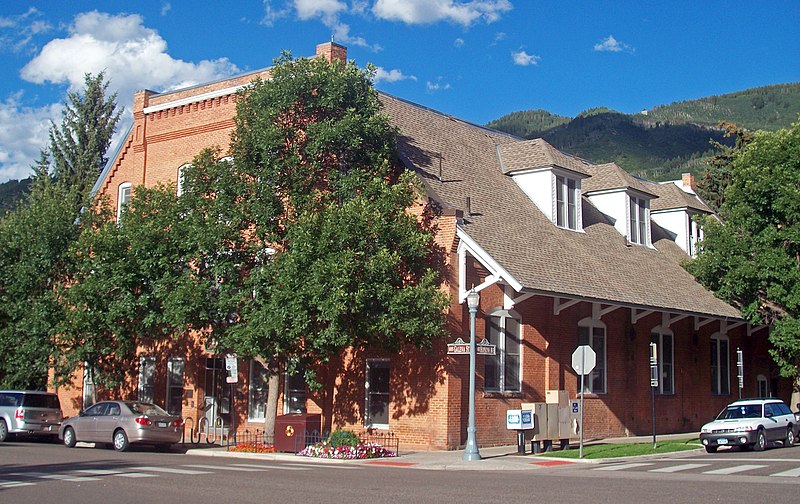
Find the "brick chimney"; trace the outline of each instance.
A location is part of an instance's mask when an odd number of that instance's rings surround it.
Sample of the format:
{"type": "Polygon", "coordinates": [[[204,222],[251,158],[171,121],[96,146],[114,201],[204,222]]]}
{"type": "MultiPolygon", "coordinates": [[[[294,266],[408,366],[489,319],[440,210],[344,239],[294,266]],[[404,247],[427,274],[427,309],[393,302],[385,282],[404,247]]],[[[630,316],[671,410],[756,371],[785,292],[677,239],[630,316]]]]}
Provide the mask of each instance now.
{"type": "Polygon", "coordinates": [[[694,178],[693,174],[689,173],[683,173],[682,176],[682,183],[684,188],[687,188],[694,192],[694,178]]]}
{"type": "Polygon", "coordinates": [[[316,56],[325,58],[329,62],[336,60],[346,63],[347,59],[347,47],[331,42],[325,42],[327,43],[320,44],[316,46],[316,56]]]}

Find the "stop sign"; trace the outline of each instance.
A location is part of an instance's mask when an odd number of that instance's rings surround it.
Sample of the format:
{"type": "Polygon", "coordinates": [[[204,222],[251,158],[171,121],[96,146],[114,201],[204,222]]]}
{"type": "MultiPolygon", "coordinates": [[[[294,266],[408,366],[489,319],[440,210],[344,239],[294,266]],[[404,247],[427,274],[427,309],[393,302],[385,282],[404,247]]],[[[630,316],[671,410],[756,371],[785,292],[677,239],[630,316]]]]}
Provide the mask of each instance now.
{"type": "Polygon", "coordinates": [[[596,352],[588,345],[579,345],[572,355],[572,369],[579,375],[585,375],[592,372],[596,365],[596,352]]]}

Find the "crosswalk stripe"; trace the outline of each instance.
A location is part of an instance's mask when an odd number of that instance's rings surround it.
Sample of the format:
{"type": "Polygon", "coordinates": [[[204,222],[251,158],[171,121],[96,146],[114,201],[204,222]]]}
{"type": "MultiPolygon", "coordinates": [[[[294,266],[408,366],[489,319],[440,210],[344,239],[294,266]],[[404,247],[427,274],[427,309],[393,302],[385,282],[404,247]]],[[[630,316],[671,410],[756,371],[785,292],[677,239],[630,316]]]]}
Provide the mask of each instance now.
{"type": "Polygon", "coordinates": [[[782,477],[800,477],[800,468],[797,468],[789,470],[773,474],[769,475],[771,476],[782,477]]]}
{"type": "Polygon", "coordinates": [[[259,468],[228,465],[217,466],[211,465],[193,464],[188,465],[184,465],[184,467],[198,468],[202,469],[225,470],[233,471],[252,472],[265,471],[269,469],[263,467],[263,466],[259,468]]]}
{"type": "Polygon", "coordinates": [[[12,473],[12,475],[19,476],[24,476],[41,479],[68,481],[96,481],[101,479],[88,476],[79,476],[67,474],[55,474],[39,472],[27,472],[25,473],[12,473]]]}
{"type": "Polygon", "coordinates": [[[600,467],[592,470],[601,471],[616,471],[634,468],[647,466],[654,465],[653,463],[629,463],[625,464],[620,464],[600,467]]]}
{"type": "Polygon", "coordinates": [[[26,486],[31,486],[35,485],[35,483],[19,481],[15,481],[11,480],[13,481],[0,481],[0,487],[8,488],[26,486]]]}
{"type": "Polygon", "coordinates": [[[152,466],[150,467],[131,467],[130,469],[135,471],[158,472],[176,474],[183,474],[192,475],[207,474],[211,473],[209,471],[205,471],[186,469],[163,467],[152,466]]]}
{"type": "Polygon", "coordinates": [[[79,469],[72,472],[102,476],[109,475],[113,475],[118,474],[124,471],[119,470],[104,469],[79,469]]]}
{"type": "Polygon", "coordinates": [[[744,464],[742,465],[736,466],[708,471],[703,472],[703,474],[720,475],[724,475],[731,474],[748,471],[761,468],[768,467],[767,465],[749,464],[744,464]]]}
{"type": "Polygon", "coordinates": [[[685,464],[649,470],[649,472],[664,473],[670,473],[694,469],[711,465],[709,464],[693,464],[685,464]]]}
{"type": "Polygon", "coordinates": [[[129,473],[123,473],[113,474],[113,476],[129,478],[141,478],[154,477],[158,477],[158,475],[157,474],[153,474],[137,472],[133,472],[129,473]]]}

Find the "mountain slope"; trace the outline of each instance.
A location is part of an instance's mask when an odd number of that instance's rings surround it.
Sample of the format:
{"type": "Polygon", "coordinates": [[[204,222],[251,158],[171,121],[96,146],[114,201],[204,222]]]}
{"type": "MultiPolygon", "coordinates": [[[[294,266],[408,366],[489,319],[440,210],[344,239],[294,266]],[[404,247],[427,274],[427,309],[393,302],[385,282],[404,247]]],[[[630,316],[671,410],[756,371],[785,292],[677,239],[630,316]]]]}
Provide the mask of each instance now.
{"type": "Polygon", "coordinates": [[[673,103],[635,114],[624,114],[603,108],[589,109],[571,120],[540,110],[516,112],[490,122],[487,126],[525,138],[541,137],[559,149],[594,162],[614,162],[630,172],[656,180],[672,179],[687,171],[695,172],[700,169],[704,158],[711,153],[711,141],[726,142],[718,125],[720,121],[733,122],[745,128],[775,130],[785,127],[798,120],[800,112],[800,82],[762,87],[729,94],[673,103]]]}

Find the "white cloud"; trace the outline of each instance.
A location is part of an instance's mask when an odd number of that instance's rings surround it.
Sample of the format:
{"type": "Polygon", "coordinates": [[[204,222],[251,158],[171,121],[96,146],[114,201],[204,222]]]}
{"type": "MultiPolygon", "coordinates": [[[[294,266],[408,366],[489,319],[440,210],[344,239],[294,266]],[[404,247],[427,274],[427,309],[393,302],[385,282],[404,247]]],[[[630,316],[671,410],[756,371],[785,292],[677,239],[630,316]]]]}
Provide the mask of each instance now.
{"type": "Polygon", "coordinates": [[[633,52],[634,50],[632,47],[615,39],[611,34],[607,38],[598,43],[594,45],[594,51],[605,52],[633,52]]]}
{"type": "Polygon", "coordinates": [[[32,52],[36,50],[35,46],[32,42],[34,36],[47,32],[52,28],[51,24],[44,20],[39,19],[43,14],[34,7],[30,7],[25,13],[17,15],[5,16],[0,16],[0,50],[9,50],[16,53],[27,52],[32,52]]]}
{"type": "MultiPolygon", "coordinates": [[[[146,88],[160,91],[167,91],[225,77],[239,72],[238,67],[225,58],[194,63],[173,58],[168,54],[166,41],[154,30],[146,27],[140,15],[113,15],[94,11],[77,14],[65,38],[52,39],[21,71],[21,77],[31,83],[65,85],[72,91],[82,91],[85,73],[97,74],[103,70],[109,83],[109,93],[118,92],[118,104],[127,110],[122,122],[130,119],[133,91],[146,88]]],[[[47,132],[51,120],[59,125],[61,104],[55,104],[34,109],[23,106],[20,96],[16,96],[0,105],[0,183],[6,179],[28,176],[30,167],[38,159],[39,149],[47,145],[47,132]]],[[[119,124],[117,133],[118,137],[125,128],[125,124],[119,124]]]]}
{"type": "Polygon", "coordinates": [[[527,54],[527,51],[521,50],[517,52],[512,51],[512,57],[514,64],[520,66],[524,66],[537,65],[541,58],[540,56],[527,54]]]}
{"type": "Polygon", "coordinates": [[[465,41],[461,38],[456,38],[454,42],[454,46],[457,48],[461,48],[464,45],[465,41]]]}
{"type": "Polygon", "coordinates": [[[466,2],[451,0],[377,0],[373,8],[374,15],[381,19],[403,22],[407,24],[431,24],[441,21],[448,21],[467,27],[480,20],[490,23],[499,20],[502,15],[514,8],[509,0],[474,0],[466,2]]]}
{"type": "Polygon", "coordinates": [[[20,179],[28,177],[31,173],[31,167],[38,158],[41,148],[47,144],[50,120],[60,120],[62,104],[54,104],[39,108],[23,107],[19,100],[23,96],[19,93],[0,103],[0,183],[12,179],[20,179]]]}
{"type": "Polygon", "coordinates": [[[164,2],[162,4],[160,12],[161,16],[165,16],[168,14],[172,7],[170,2],[164,2]]]}
{"type": "Polygon", "coordinates": [[[426,88],[427,92],[431,93],[443,90],[449,90],[451,86],[449,83],[443,82],[443,77],[439,76],[435,82],[427,81],[426,84],[426,88]]]}
{"type": "Polygon", "coordinates": [[[416,81],[417,77],[413,75],[404,75],[401,70],[397,69],[393,69],[388,71],[381,67],[376,67],[375,72],[375,76],[373,80],[374,83],[384,82],[388,82],[390,83],[405,80],[412,80],[416,81]]]}

